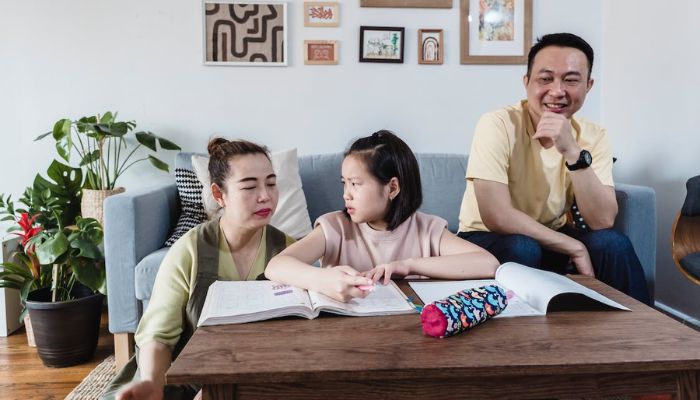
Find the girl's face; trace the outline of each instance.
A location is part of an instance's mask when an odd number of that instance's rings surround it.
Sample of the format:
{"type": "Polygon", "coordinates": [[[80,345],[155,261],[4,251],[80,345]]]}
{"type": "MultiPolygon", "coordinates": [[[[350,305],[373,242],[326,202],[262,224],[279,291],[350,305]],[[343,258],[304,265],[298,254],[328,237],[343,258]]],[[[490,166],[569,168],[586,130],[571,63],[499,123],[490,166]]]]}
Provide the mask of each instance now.
{"type": "Polygon", "coordinates": [[[396,185],[396,177],[386,184],[382,184],[370,172],[362,159],[351,154],[344,159],[342,165],[341,177],[344,187],[343,197],[345,201],[345,207],[353,222],[358,223],[366,222],[373,228],[379,230],[387,230],[387,224],[385,219],[390,203],[390,196],[393,196],[392,187],[396,185]]]}
{"type": "Polygon", "coordinates": [[[277,205],[278,199],[278,192],[276,184],[276,176],[273,170],[271,163],[264,154],[247,154],[234,157],[228,161],[230,171],[223,188],[219,188],[217,184],[212,184],[212,191],[217,203],[224,208],[223,220],[240,227],[252,229],[259,228],[269,223],[277,205]]]}

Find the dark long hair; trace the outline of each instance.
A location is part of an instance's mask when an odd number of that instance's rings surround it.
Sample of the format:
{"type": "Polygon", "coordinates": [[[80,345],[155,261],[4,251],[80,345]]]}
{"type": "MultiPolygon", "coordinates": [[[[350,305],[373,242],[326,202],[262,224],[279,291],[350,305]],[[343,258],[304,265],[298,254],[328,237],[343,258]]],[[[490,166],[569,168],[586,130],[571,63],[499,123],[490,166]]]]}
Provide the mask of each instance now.
{"type": "Polygon", "coordinates": [[[398,179],[400,187],[400,192],[392,201],[385,217],[389,230],[393,230],[416,212],[422,203],[422,190],[419,167],[414,154],[408,145],[393,133],[387,130],[380,130],[369,136],[357,139],[344,154],[345,158],[352,155],[363,161],[370,173],[380,182],[385,185],[394,177],[398,179]]]}

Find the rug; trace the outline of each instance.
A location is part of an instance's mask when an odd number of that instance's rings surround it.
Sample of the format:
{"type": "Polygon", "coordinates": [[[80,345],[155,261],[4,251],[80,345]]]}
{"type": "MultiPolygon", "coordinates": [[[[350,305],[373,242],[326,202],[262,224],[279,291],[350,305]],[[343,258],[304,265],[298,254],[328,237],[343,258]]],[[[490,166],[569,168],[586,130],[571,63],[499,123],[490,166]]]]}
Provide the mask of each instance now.
{"type": "Polygon", "coordinates": [[[89,400],[98,399],[108,384],[116,375],[116,369],[114,355],[111,355],[98,365],[83,379],[81,383],[68,394],[66,398],[68,400],[89,400]]]}

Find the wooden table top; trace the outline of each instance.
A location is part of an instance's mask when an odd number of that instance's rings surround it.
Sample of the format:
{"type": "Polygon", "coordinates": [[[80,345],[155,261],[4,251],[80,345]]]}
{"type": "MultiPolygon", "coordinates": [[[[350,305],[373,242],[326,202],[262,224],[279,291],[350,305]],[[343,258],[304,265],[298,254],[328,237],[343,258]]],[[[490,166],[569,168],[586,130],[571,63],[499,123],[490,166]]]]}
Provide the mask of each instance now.
{"type": "MultiPolygon", "coordinates": [[[[225,384],[250,384],[272,382],[451,378],[463,376],[509,376],[619,373],[700,370],[700,333],[590,277],[572,276],[574,280],[630,308],[632,311],[596,311],[558,312],[539,317],[500,318],[453,337],[438,339],[423,335],[418,314],[384,317],[344,317],[324,314],[313,321],[295,317],[243,324],[205,327],[198,329],[166,375],[168,383],[225,384]]],[[[398,285],[409,295],[413,292],[404,281],[398,285]]]]}

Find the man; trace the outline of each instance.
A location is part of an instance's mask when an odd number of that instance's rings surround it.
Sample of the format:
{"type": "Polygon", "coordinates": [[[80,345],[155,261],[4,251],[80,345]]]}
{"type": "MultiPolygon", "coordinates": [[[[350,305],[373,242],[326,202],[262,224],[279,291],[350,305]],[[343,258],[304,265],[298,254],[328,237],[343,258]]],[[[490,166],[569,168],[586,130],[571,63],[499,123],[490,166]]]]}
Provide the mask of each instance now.
{"type": "Polygon", "coordinates": [[[482,116],[477,125],[470,154],[466,177],[469,181],[461,206],[459,236],[488,250],[502,263],[510,261],[563,273],[576,272],[595,277],[645,303],[650,303],[648,290],[641,265],[628,238],[612,228],[618,210],[612,175],[613,158],[605,130],[593,123],[574,117],[594,83],[592,78],[593,50],[581,37],[568,33],[544,35],[529,51],[527,74],[522,78],[528,98],[516,105],[482,116]],[[575,200],[574,215],[576,227],[567,223],[567,214],[575,200]]]}

